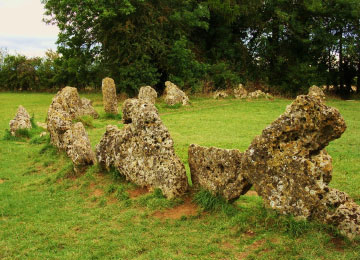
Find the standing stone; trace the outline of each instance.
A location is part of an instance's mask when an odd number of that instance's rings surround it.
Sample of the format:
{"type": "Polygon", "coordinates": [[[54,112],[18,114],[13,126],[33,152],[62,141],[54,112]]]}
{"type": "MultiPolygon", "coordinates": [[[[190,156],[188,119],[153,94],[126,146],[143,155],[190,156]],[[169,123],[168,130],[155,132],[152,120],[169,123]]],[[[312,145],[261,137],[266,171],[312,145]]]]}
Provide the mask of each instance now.
{"type": "Polygon", "coordinates": [[[260,90],[255,90],[257,91],[251,92],[249,93],[247,97],[250,99],[257,99],[261,98],[272,99],[273,97],[271,95],[260,90]]]}
{"type": "Polygon", "coordinates": [[[64,148],[67,154],[73,162],[75,171],[77,172],[81,170],[88,165],[92,165],[96,163],[95,153],[92,151],[90,141],[83,125],[81,122],[79,122],[73,125],[72,125],[70,129],[66,131],[63,138],[64,142],[64,148]]]}
{"type": "Polygon", "coordinates": [[[247,98],[248,94],[247,90],[244,88],[242,84],[238,84],[240,85],[238,87],[234,89],[234,95],[236,99],[243,99],[247,98]]]}
{"type": "Polygon", "coordinates": [[[88,115],[95,117],[97,116],[96,111],[91,107],[91,103],[87,99],[83,99],[85,105],[80,98],[76,88],[70,87],[66,87],[59,91],[53,99],[48,111],[47,120],[47,128],[50,133],[51,139],[52,144],[61,149],[64,149],[63,142],[63,136],[65,132],[71,128],[72,122],[75,119],[81,116],[88,115]]]}
{"type": "Polygon", "coordinates": [[[309,92],[308,95],[312,96],[319,99],[320,100],[325,101],[326,99],[326,97],[322,89],[314,85],[315,86],[313,86],[309,88],[309,92]]]}
{"type": "Polygon", "coordinates": [[[71,159],[74,165],[74,169],[78,172],[82,170],[85,166],[94,164],[96,159],[94,153],[91,148],[90,142],[88,136],[82,123],[73,124],[73,120],[81,116],[88,115],[95,117],[98,115],[91,105],[91,101],[83,98],[81,101],[76,88],[66,87],[58,92],[53,99],[48,111],[47,122],[47,128],[50,134],[51,142],[53,145],[62,150],[65,150],[67,154],[71,159]]]}
{"type": "Polygon", "coordinates": [[[311,96],[298,96],[294,102],[286,108],[286,112],[264,130],[261,136],[256,137],[242,158],[242,170],[244,175],[254,186],[258,194],[263,197],[265,204],[284,214],[292,214],[299,217],[306,218],[311,217],[313,213],[321,204],[321,199],[325,197],[329,189],[327,185],[331,179],[332,164],[330,156],[324,149],[330,141],[339,138],[346,128],[345,121],[337,110],[326,106],[317,99],[311,96]]]}
{"type": "Polygon", "coordinates": [[[221,195],[227,200],[233,200],[239,198],[239,196],[246,193],[250,189],[252,185],[246,180],[241,172],[241,163],[242,153],[238,150],[223,149],[212,147],[208,148],[193,144],[189,146],[188,154],[188,158],[191,174],[192,181],[194,186],[199,186],[209,191],[214,195],[221,195]]]}
{"type": "Polygon", "coordinates": [[[32,127],[31,123],[30,116],[24,107],[20,105],[18,108],[15,118],[13,119],[9,122],[10,130],[11,135],[15,136],[16,135],[16,131],[20,129],[31,129],[32,127]]]}
{"type": "Polygon", "coordinates": [[[176,86],[176,85],[169,81],[166,81],[165,84],[166,87],[164,93],[165,98],[164,99],[166,103],[167,104],[171,106],[178,104],[182,104],[183,106],[188,105],[189,105],[189,99],[185,93],[176,86]]]}
{"type": "Polygon", "coordinates": [[[138,97],[139,99],[146,100],[152,103],[153,104],[155,104],[157,96],[157,92],[152,87],[148,86],[143,86],[145,87],[141,87],[139,93],[138,97]]]}
{"type": "Polygon", "coordinates": [[[166,197],[171,198],[184,194],[188,187],[188,182],[184,166],[180,159],[176,156],[174,151],[173,142],[167,129],[163,124],[159,116],[156,108],[151,102],[137,99],[132,99],[130,102],[124,101],[131,104],[131,108],[128,113],[122,113],[127,115],[127,123],[121,131],[114,126],[108,126],[105,134],[96,149],[97,158],[100,164],[109,169],[112,165],[129,180],[141,186],[149,186],[155,188],[160,188],[166,197]]]}
{"type": "Polygon", "coordinates": [[[113,114],[118,114],[118,106],[116,92],[116,87],[113,79],[109,78],[104,78],[102,82],[102,89],[103,99],[104,109],[106,113],[113,114]]]}

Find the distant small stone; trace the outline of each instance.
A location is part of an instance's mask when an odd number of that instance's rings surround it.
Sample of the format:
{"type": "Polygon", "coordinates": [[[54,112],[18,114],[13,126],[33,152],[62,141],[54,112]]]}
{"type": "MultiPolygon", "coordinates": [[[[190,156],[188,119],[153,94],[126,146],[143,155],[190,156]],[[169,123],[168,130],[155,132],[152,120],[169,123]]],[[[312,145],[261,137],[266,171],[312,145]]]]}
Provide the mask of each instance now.
{"type": "Polygon", "coordinates": [[[82,123],[79,122],[73,125],[72,125],[70,129],[66,131],[63,138],[64,140],[64,147],[67,154],[73,162],[75,171],[81,171],[85,166],[92,165],[96,163],[96,159],[95,154],[92,150],[89,138],[82,123]]]}
{"type": "Polygon", "coordinates": [[[92,105],[92,101],[86,98],[81,98],[81,109],[80,114],[87,115],[91,116],[96,119],[97,118],[99,118],[99,114],[96,111],[92,105]]]}
{"type": "Polygon", "coordinates": [[[238,84],[240,85],[238,87],[234,89],[234,94],[235,98],[240,99],[246,99],[248,95],[248,91],[244,88],[242,84],[238,84]]]}
{"type": "Polygon", "coordinates": [[[103,99],[104,109],[106,113],[113,114],[118,114],[118,105],[116,92],[116,88],[114,80],[110,78],[104,78],[102,82],[102,89],[103,99]]]}
{"type": "Polygon", "coordinates": [[[226,91],[222,90],[218,91],[216,91],[213,96],[214,100],[215,99],[225,98],[228,97],[228,93],[226,91]]]}
{"type": "Polygon", "coordinates": [[[212,147],[208,148],[193,144],[189,146],[188,154],[188,158],[193,185],[201,187],[209,191],[214,195],[221,195],[227,200],[233,200],[239,198],[241,195],[246,193],[252,186],[244,177],[241,171],[241,161],[242,153],[238,150],[223,149],[212,147]]]}
{"type": "Polygon", "coordinates": [[[145,86],[140,88],[138,98],[144,100],[146,100],[152,103],[153,104],[155,104],[157,96],[157,94],[156,90],[149,86],[145,86]]]}
{"type": "Polygon", "coordinates": [[[260,90],[255,90],[257,91],[251,92],[248,94],[247,98],[252,99],[257,99],[261,98],[272,99],[273,97],[271,95],[260,90]]]}
{"type": "Polygon", "coordinates": [[[176,85],[169,81],[166,81],[165,84],[166,87],[164,93],[165,98],[164,99],[167,105],[173,106],[177,104],[182,104],[183,106],[188,105],[189,105],[189,99],[185,93],[176,86],[176,85]]]}
{"type": "Polygon", "coordinates": [[[32,127],[31,123],[30,116],[24,107],[20,105],[18,108],[17,112],[14,119],[13,119],[9,122],[10,130],[11,135],[15,136],[16,135],[16,131],[20,129],[31,129],[32,127]]]}
{"type": "Polygon", "coordinates": [[[46,136],[47,134],[47,132],[41,132],[40,135],[40,137],[46,136]]]}
{"type": "Polygon", "coordinates": [[[326,97],[322,89],[314,85],[315,86],[313,86],[309,88],[309,92],[308,95],[312,96],[319,99],[320,100],[326,100],[326,97]]]}

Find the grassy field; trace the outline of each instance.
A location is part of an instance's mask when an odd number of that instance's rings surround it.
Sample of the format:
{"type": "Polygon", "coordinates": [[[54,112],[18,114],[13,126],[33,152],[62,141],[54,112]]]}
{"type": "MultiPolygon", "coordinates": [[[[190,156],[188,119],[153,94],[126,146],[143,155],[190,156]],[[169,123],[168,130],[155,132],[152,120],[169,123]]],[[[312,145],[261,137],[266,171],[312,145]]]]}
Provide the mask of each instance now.
{"type": "MultiPolygon", "coordinates": [[[[226,203],[203,192],[189,195],[180,200],[168,201],[157,192],[147,192],[124,180],[115,173],[101,172],[96,165],[80,176],[73,176],[70,162],[65,155],[38,140],[3,140],[9,121],[14,117],[18,105],[22,104],[37,121],[44,122],[53,94],[26,94],[0,93],[0,259],[347,259],[360,259],[360,240],[348,241],[333,228],[322,224],[296,221],[289,216],[281,216],[271,210],[264,208],[260,197],[251,194],[243,196],[232,205],[226,203]]],[[[162,119],[174,139],[176,152],[189,170],[187,163],[187,150],[190,143],[208,146],[245,150],[253,138],[282,113],[291,100],[279,99],[272,101],[261,100],[250,102],[232,99],[214,100],[203,98],[193,98],[191,107],[170,108],[162,103],[157,104],[162,119]]],[[[331,186],[346,192],[360,205],[360,102],[332,100],[326,104],[338,108],[345,119],[348,127],[343,136],[330,144],[327,150],[333,158],[334,171],[331,186]]],[[[107,119],[102,108],[102,97],[98,94],[87,94],[82,96],[93,99],[95,108],[102,116],[97,120],[87,120],[87,130],[93,147],[98,143],[108,124],[122,125],[119,120],[107,119]]]]}

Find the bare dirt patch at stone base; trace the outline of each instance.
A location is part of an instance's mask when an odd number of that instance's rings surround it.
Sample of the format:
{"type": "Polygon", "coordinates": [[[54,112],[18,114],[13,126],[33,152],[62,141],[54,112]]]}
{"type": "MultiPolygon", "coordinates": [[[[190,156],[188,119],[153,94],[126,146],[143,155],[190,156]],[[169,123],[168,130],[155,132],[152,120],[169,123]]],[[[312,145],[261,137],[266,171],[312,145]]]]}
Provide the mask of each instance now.
{"type": "Polygon", "coordinates": [[[198,213],[198,206],[190,200],[192,199],[190,198],[186,198],[183,204],[180,205],[173,208],[162,211],[158,211],[153,214],[154,217],[161,219],[179,219],[184,216],[186,217],[191,216],[196,216],[198,213]]]}
{"type": "Polygon", "coordinates": [[[253,190],[249,190],[245,195],[250,196],[258,196],[257,192],[253,190]]]}
{"type": "Polygon", "coordinates": [[[127,193],[128,193],[130,198],[136,198],[145,194],[149,193],[149,189],[146,187],[139,187],[133,190],[128,190],[127,193]]]}

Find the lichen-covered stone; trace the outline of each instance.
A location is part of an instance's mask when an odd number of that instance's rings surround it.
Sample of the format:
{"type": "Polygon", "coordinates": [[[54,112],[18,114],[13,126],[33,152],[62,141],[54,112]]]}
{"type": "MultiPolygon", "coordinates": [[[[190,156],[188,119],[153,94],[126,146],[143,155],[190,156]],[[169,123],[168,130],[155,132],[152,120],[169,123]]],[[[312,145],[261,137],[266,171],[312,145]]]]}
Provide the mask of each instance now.
{"type": "Polygon", "coordinates": [[[128,103],[131,107],[128,113],[123,112],[126,120],[124,128],[120,130],[113,126],[108,126],[105,134],[96,149],[97,158],[100,164],[107,168],[114,167],[129,180],[141,186],[149,186],[155,188],[160,188],[166,197],[171,198],[181,195],[188,189],[188,183],[184,165],[175,154],[173,142],[167,129],[163,124],[158,114],[156,107],[150,102],[143,100],[134,99],[125,101],[124,110],[128,103]]]}
{"type": "Polygon", "coordinates": [[[116,87],[113,79],[109,78],[104,78],[102,82],[102,91],[104,108],[105,112],[111,114],[118,114],[118,105],[116,91],[116,87]]]}
{"type": "Polygon", "coordinates": [[[320,100],[325,100],[326,98],[326,97],[322,89],[314,85],[315,86],[310,87],[309,90],[308,95],[310,95],[319,99],[320,100]]]}
{"type": "Polygon", "coordinates": [[[32,127],[30,119],[30,116],[24,107],[20,105],[14,118],[9,122],[10,130],[11,135],[15,136],[16,135],[16,131],[20,129],[31,129],[32,127]]]}
{"type": "Polygon", "coordinates": [[[330,141],[340,137],[346,128],[345,121],[336,109],[328,107],[312,96],[298,96],[294,102],[286,108],[286,112],[264,130],[261,136],[256,137],[242,158],[242,170],[244,175],[254,186],[258,194],[263,197],[265,204],[284,214],[292,214],[299,217],[306,218],[310,217],[321,204],[321,200],[329,190],[327,185],[331,179],[331,158],[324,149],[330,141]]]}
{"type": "Polygon", "coordinates": [[[189,99],[185,93],[176,86],[176,85],[169,81],[166,81],[165,84],[166,87],[164,93],[165,98],[164,99],[166,103],[167,104],[171,106],[178,104],[187,105],[189,105],[189,99]]]}
{"type": "Polygon", "coordinates": [[[146,100],[152,103],[153,104],[155,104],[157,96],[157,94],[156,90],[149,86],[145,86],[140,88],[138,96],[139,99],[146,100]]]}
{"type": "Polygon", "coordinates": [[[80,121],[77,123],[72,125],[70,129],[65,132],[63,138],[63,145],[67,154],[73,162],[75,171],[81,171],[85,166],[95,164],[96,160],[94,151],[92,151],[90,141],[83,125],[80,121]]]}
{"type": "Polygon", "coordinates": [[[191,174],[192,181],[194,186],[199,186],[209,191],[215,195],[221,195],[227,200],[232,200],[236,199],[241,195],[246,193],[252,186],[244,177],[241,172],[241,160],[242,154],[239,150],[233,149],[223,149],[212,147],[208,148],[193,144],[189,146],[188,154],[188,158],[191,174]]]}
{"type": "Polygon", "coordinates": [[[92,101],[86,98],[81,98],[81,108],[79,114],[80,116],[84,115],[88,115],[93,117],[94,118],[99,118],[99,114],[96,111],[92,105],[92,101]]]}
{"type": "Polygon", "coordinates": [[[257,99],[261,98],[272,99],[273,97],[271,95],[260,90],[256,90],[256,91],[248,93],[248,94],[247,98],[252,99],[257,99]]]}
{"type": "Polygon", "coordinates": [[[238,84],[240,85],[238,87],[234,89],[234,94],[235,98],[239,99],[243,99],[247,98],[248,94],[247,90],[244,88],[242,84],[238,84]]]}
{"type": "Polygon", "coordinates": [[[86,99],[83,100],[84,104],[80,98],[76,88],[70,87],[65,87],[55,95],[49,108],[47,118],[47,128],[50,133],[51,139],[52,144],[56,146],[61,149],[64,149],[63,138],[64,133],[71,128],[72,122],[75,119],[81,116],[88,115],[95,117],[97,114],[91,106],[91,102],[86,99]]]}
{"type": "Polygon", "coordinates": [[[215,99],[225,98],[228,97],[228,93],[227,92],[223,90],[218,90],[220,91],[216,91],[213,96],[214,100],[215,99]]]}

